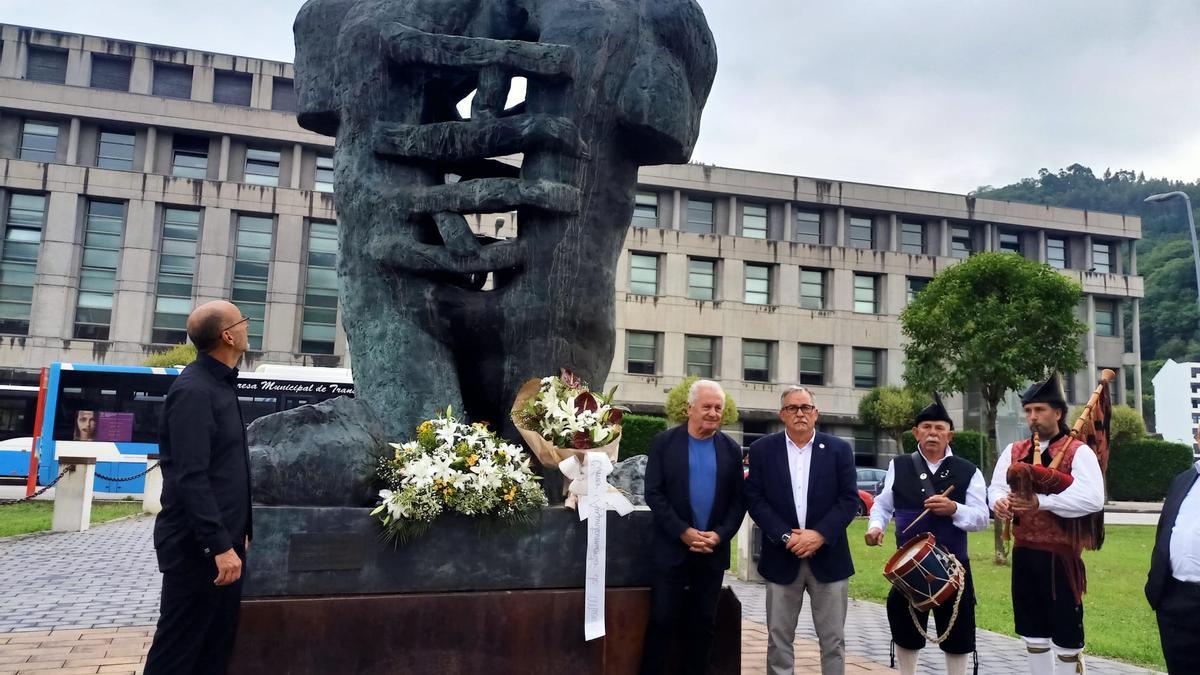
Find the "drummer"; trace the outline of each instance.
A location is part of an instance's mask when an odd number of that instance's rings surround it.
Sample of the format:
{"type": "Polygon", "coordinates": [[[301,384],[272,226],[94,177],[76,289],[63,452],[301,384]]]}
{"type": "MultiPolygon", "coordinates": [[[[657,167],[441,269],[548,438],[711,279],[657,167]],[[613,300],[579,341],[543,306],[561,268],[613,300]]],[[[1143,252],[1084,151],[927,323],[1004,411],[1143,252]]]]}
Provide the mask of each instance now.
{"type": "MultiPolygon", "coordinates": [[[[875,500],[865,537],[867,545],[876,546],[882,543],[889,520],[895,518],[897,546],[922,533],[932,532],[939,546],[956,556],[965,568],[965,587],[952,628],[946,634],[954,609],[954,600],[949,600],[933,610],[937,635],[946,635],[940,646],[945,655],[947,675],[965,675],[968,655],[975,650],[975,599],[967,549],[967,532],[986,529],[989,522],[985,483],[981,471],[970,461],[953,455],[950,444],[954,436],[954,425],[939,396],[934,392],[934,402],[917,414],[913,431],[919,450],[909,455],[901,455],[890,462],[882,491],[875,500]],[[902,533],[927,508],[930,512],[902,533]],[[941,496],[951,487],[950,496],[941,496]]],[[[900,673],[910,675],[917,673],[918,652],[927,642],[913,620],[908,599],[894,586],[887,599],[887,613],[900,673]]],[[[916,612],[917,620],[928,630],[928,612],[916,612]]]]}

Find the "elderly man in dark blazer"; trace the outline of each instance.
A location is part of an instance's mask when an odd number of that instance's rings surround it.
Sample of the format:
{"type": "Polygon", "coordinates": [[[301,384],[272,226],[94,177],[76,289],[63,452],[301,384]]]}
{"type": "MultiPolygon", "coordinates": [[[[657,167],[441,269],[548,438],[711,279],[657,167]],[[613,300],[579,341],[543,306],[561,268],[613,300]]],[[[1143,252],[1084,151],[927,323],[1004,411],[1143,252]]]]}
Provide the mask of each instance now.
{"type": "Polygon", "coordinates": [[[757,570],[767,580],[768,672],[773,675],[794,673],[793,641],[805,591],[811,600],[813,620],[820,644],[822,675],[835,675],[845,672],[844,628],[848,599],[848,579],[854,572],[845,530],[856,515],[858,501],[853,448],[841,438],[815,431],[819,412],[810,391],[802,387],[789,387],[781,396],[780,418],[786,430],[763,437],[751,445],[749,474],[745,482],[748,510],[762,532],[762,549],[757,570]]]}
{"type": "Polygon", "coordinates": [[[707,670],[719,590],[730,559],[730,543],[744,517],[742,454],[738,443],[719,430],[726,396],[719,383],[698,379],[689,390],[686,423],[661,433],[654,437],[645,475],[645,499],[653,513],[655,525],[653,555],[657,571],[652,587],[651,614],[645,640],[641,672],[645,675],[666,673],[666,658],[673,633],[681,626],[686,638],[682,672],[703,675],[707,670]]]}
{"type": "MultiPolygon", "coordinates": [[[[1170,487],[1160,516],[1145,593],[1151,607],[1156,611],[1163,652],[1169,673],[1200,673],[1200,479],[1200,461],[1175,477],[1170,487]]],[[[1196,440],[1200,444],[1200,429],[1196,440]]]]}

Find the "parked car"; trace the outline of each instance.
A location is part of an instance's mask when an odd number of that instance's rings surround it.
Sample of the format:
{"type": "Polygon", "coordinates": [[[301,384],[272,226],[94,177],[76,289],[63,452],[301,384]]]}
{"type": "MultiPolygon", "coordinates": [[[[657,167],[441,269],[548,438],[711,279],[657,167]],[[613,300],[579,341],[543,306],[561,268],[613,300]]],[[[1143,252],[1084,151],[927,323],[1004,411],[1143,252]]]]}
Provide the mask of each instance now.
{"type": "Polygon", "coordinates": [[[857,486],[859,490],[868,492],[871,496],[876,496],[882,491],[884,480],[886,476],[886,470],[877,468],[861,467],[856,469],[857,475],[857,486]]]}
{"type": "Polygon", "coordinates": [[[862,516],[868,515],[873,505],[873,496],[865,490],[858,490],[859,502],[857,515],[862,516]]]}

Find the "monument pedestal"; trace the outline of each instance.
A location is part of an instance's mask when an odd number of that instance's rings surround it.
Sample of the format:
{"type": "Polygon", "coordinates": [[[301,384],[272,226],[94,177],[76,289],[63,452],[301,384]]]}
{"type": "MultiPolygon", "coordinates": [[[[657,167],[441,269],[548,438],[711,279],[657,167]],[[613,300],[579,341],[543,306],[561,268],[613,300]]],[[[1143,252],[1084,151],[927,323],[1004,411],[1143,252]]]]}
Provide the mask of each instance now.
{"type": "MultiPolygon", "coordinates": [[[[649,588],[615,588],[606,592],[606,636],[589,642],[583,639],[584,594],[582,589],[537,590],[431,594],[397,594],[308,598],[265,598],[244,600],[230,673],[234,675],[353,673],[357,674],[504,675],[631,675],[638,672],[650,602],[649,588]]],[[[735,675],[740,672],[740,604],[730,589],[724,589],[719,602],[710,675],[735,675]]],[[[667,672],[683,672],[677,666],[667,672]]]]}
{"type": "MultiPolygon", "coordinates": [[[[231,669],[232,673],[402,673],[527,674],[544,673],[613,674],[637,673],[650,606],[649,586],[655,573],[650,548],[654,525],[651,512],[642,508],[624,517],[608,513],[605,610],[606,637],[584,641],[586,526],[574,511],[561,507],[544,508],[534,524],[511,529],[457,516],[442,516],[425,534],[403,545],[378,542],[379,525],[362,508],[254,507],[255,539],[249,551],[241,616],[231,669]]],[[[714,675],[740,672],[741,605],[729,589],[722,591],[712,652],[714,675]]]]}

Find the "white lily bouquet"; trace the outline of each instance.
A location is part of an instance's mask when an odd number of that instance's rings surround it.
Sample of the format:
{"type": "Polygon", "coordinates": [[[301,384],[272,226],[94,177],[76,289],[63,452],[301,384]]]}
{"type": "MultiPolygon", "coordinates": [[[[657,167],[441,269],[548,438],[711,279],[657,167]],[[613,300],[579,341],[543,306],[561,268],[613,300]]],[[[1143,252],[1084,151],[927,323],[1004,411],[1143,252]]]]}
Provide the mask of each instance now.
{"type": "Polygon", "coordinates": [[[573,482],[569,487],[568,507],[574,505],[576,495],[582,494],[580,479],[586,454],[590,452],[604,452],[614,464],[618,457],[621,428],[620,422],[627,409],[613,404],[616,386],[606,394],[594,394],[583,381],[566,368],[560,375],[528,380],[518,392],[510,414],[514,424],[541,464],[548,468],[559,467],[573,482]]]}
{"type": "Polygon", "coordinates": [[[482,423],[466,424],[455,419],[449,407],[443,416],[423,421],[416,429],[417,439],[401,444],[390,444],[394,454],[379,459],[378,474],[388,488],[379,491],[381,502],[370,514],[381,519],[385,539],[407,540],[423,533],[440,514],[447,511],[469,516],[489,516],[512,522],[527,522],[548,502],[529,465],[529,458],[523,449],[500,439],[482,423]]]}

